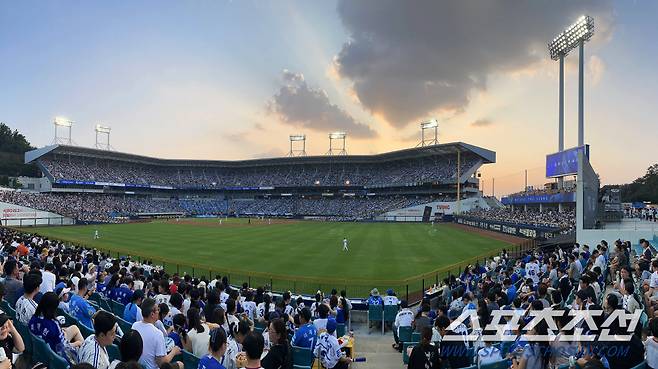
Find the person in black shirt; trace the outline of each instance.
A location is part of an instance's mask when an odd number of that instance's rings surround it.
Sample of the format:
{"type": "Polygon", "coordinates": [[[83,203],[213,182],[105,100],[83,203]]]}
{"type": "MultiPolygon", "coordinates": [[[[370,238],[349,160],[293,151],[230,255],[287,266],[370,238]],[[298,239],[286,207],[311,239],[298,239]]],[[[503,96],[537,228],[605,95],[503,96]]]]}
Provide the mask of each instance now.
{"type": "Polygon", "coordinates": [[[421,336],[421,342],[413,348],[412,352],[409,358],[408,369],[439,369],[441,366],[441,361],[439,357],[438,348],[431,344],[432,329],[427,326],[422,329],[421,336]]]}
{"type": "Polygon", "coordinates": [[[261,361],[261,366],[265,369],[293,369],[292,349],[288,341],[286,326],[284,322],[281,318],[276,318],[271,321],[269,325],[268,332],[272,346],[265,357],[261,361]]]}
{"type": "Polygon", "coordinates": [[[21,336],[16,329],[13,324],[9,316],[3,313],[4,314],[0,314],[0,348],[3,348],[8,359],[11,367],[11,363],[12,353],[22,353],[25,349],[24,343],[21,336]]]}

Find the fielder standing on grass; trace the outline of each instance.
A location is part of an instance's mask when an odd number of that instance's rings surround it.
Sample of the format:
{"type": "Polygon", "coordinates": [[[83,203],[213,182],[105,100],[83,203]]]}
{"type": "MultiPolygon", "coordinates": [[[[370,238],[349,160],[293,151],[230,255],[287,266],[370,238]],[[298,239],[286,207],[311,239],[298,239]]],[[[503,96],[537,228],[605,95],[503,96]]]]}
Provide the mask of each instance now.
{"type": "Polygon", "coordinates": [[[343,251],[349,251],[348,246],[348,241],[346,237],[343,240],[343,251]]]}

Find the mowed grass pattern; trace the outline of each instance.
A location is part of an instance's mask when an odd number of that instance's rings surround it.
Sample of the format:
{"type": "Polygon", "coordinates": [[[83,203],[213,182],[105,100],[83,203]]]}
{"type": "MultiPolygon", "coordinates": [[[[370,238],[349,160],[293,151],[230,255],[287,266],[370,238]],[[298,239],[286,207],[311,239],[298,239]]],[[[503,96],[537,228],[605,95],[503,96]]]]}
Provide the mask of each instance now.
{"type": "Polygon", "coordinates": [[[396,280],[411,277],[509,246],[509,244],[445,225],[386,223],[357,223],[298,221],[281,224],[267,224],[267,221],[255,220],[249,226],[246,219],[228,219],[220,226],[217,219],[193,220],[105,225],[51,227],[37,228],[38,233],[49,237],[76,242],[100,249],[119,251],[123,254],[152,258],[156,263],[161,257],[181,264],[207,268],[221,273],[223,269],[244,271],[246,275],[253,271],[294,277],[299,276],[353,280],[396,280]],[[342,237],[349,239],[349,252],[342,252],[342,237]],[[100,232],[100,240],[92,240],[95,229],[100,232]]]}

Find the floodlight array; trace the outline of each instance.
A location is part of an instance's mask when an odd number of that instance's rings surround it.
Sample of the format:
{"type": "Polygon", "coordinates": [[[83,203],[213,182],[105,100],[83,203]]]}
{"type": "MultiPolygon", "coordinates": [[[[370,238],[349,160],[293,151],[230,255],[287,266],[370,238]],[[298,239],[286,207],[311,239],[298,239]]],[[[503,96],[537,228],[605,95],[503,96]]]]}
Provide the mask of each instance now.
{"type": "Polygon", "coordinates": [[[330,133],[329,136],[330,139],[343,139],[346,137],[346,133],[344,132],[332,132],[334,133],[330,133]]]}
{"type": "Polygon", "coordinates": [[[426,129],[438,127],[438,122],[436,119],[432,119],[432,120],[426,122],[422,122],[421,124],[421,128],[424,129],[426,129]]]}
{"type": "Polygon", "coordinates": [[[594,29],[594,22],[592,17],[583,15],[577,21],[556,37],[553,41],[548,44],[551,60],[558,60],[562,57],[566,56],[570,51],[578,46],[582,42],[590,40],[593,35],[594,29]]]}
{"type": "Polygon", "coordinates": [[[58,126],[67,127],[71,127],[73,124],[75,122],[66,118],[60,117],[56,117],[54,120],[54,124],[58,126]]]}
{"type": "Polygon", "coordinates": [[[305,134],[298,134],[296,135],[289,135],[290,141],[304,141],[306,137],[305,138],[305,134]]]}
{"type": "Polygon", "coordinates": [[[111,128],[107,126],[102,126],[104,125],[97,124],[95,130],[99,133],[107,133],[109,134],[111,130],[111,128]]]}

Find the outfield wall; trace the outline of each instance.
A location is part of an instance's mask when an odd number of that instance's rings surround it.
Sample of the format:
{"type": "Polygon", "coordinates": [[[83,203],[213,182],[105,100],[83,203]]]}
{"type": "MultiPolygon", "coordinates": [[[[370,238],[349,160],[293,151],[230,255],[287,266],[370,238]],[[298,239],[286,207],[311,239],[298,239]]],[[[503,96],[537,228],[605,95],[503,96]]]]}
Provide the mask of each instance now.
{"type": "Polygon", "coordinates": [[[4,202],[0,202],[0,224],[6,226],[19,226],[17,227],[34,226],[63,225],[71,225],[76,223],[73,219],[54,213],[35,209],[27,207],[4,202]]]}

